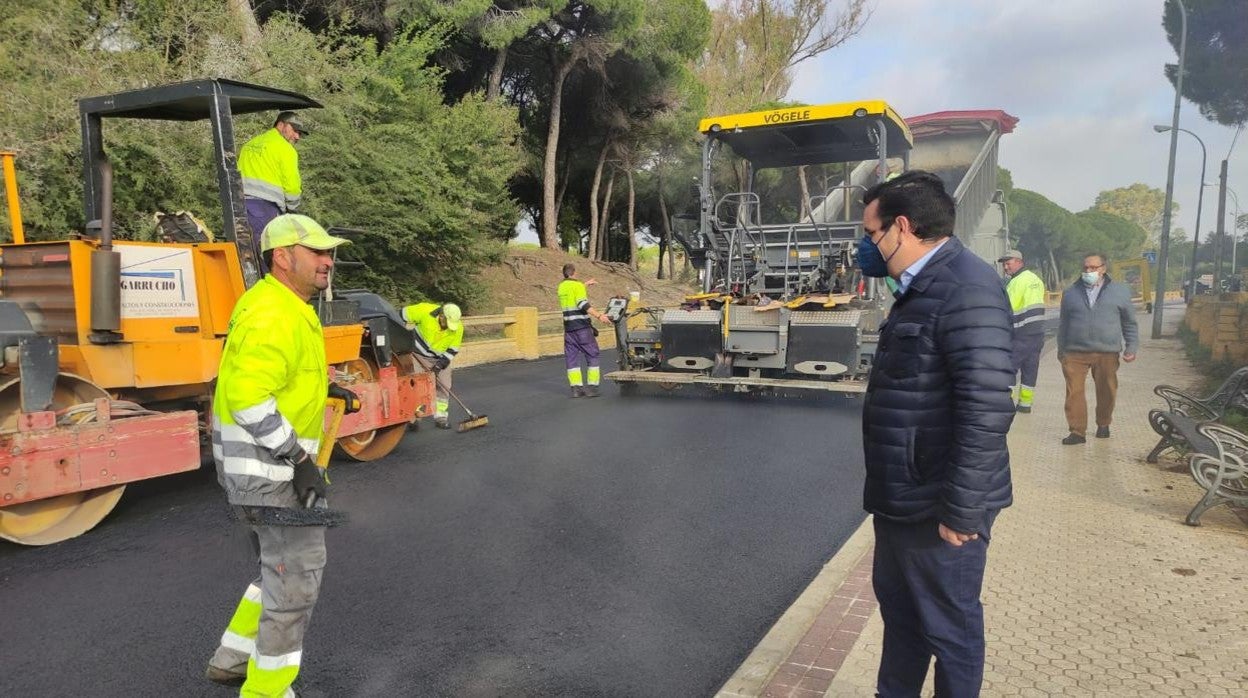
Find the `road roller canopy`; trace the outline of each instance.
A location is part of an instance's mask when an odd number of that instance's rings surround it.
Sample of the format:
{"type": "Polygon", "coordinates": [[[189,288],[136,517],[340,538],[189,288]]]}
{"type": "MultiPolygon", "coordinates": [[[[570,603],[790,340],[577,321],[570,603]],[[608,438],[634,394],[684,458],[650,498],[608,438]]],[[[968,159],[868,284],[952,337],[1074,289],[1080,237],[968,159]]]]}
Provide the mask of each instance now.
{"type": "Polygon", "coordinates": [[[814,106],[797,106],[707,118],[700,121],[699,130],[708,137],[725,143],[738,155],[751,162],[756,169],[870,160],[882,156],[876,146],[882,132],[884,139],[884,157],[901,157],[912,148],[913,138],[904,120],[884,101],[870,100],[814,106]]]}
{"type": "MultiPolygon", "coordinates": [[[[221,233],[226,240],[237,243],[246,287],[258,281],[260,265],[250,241],[252,232],[245,218],[241,180],[237,167],[238,145],[234,137],[233,116],[267,111],[275,118],[280,111],[321,107],[320,103],[298,93],[226,79],[213,78],[182,82],[81,99],[79,103],[82,138],[85,220],[89,222],[104,218],[106,193],[101,166],[107,159],[105,154],[103,120],[118,118],[181,122],[208,121],[212,133],[222,217],[221,233]]],[[[168,167],[177,167],[179,163],[168,163],[168,167]]]]}
{"type": "Polygon", "coordinates": [[[230,113],[234,115],[258,112],[320,108],[321,104],[305,96],[293,92],[236,81],[218,78],[195,80],[81,99],[79,103],[80,114],[111,117],[179,121],[192,121],[212,118],[214,101],[223,100],[228,104],[230,113]]]}

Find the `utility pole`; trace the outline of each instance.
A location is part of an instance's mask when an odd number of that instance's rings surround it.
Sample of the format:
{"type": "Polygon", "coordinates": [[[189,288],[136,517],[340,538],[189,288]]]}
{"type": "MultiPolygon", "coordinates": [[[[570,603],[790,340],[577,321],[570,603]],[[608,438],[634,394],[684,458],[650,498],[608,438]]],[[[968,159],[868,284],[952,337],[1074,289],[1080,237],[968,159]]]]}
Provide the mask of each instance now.
{"type": "Polygon", "coordinates": [[[1228,161],[1224,159],[1221,163],[1220,171],[1218,205],[1216,235],[1216,240],[1213,281],[1213,289],[1214,293],[1220,292],[1221,271],[1222,265],[1225,229],[1225,219],[1227,188],[1228,161]]]}
{"type": "MultiPolygon", "coordinates": [[[[1196,139],[1202,150],[1202,160],[1200,182],[1198,189],[1198,200],[1193,241],[1191,264],[1188,283],[1189,287],[1188,292],[1185,296],[1185,302],[1190,304],[1195,295],[1196,288],[1195,284],[1196,272],[1197,254],[1199,247],[1201,217],[1203,205],[1203,192],[1205,184],[1207,152],[1202,139],[1193,132],[1187,129],[1177,129],[1186,133],[1196,139]]],[[[1153,129],[1159,133],[1170,131],[1172,127],[1161,125],[1155,125],[1153,129]]]]}
{"type": "Polygon", "coordinates": [[[1187,32],[1187,14],[1183,0],[1175,0],[1181,12],[1181,38],[1178,64],[1176,74],[1176,86],[1171,131],[1167,180],[1163,213],[1162,229],[1160,238],[1157,265],[1157,277],[1155,282],[1151,338],[1156,339],[1162,338],[1162,331],[1168,248],[1170,233],[1173,200],[1174,176],[1183,81],[1185,70],[1185,59],[1187,32]]]}

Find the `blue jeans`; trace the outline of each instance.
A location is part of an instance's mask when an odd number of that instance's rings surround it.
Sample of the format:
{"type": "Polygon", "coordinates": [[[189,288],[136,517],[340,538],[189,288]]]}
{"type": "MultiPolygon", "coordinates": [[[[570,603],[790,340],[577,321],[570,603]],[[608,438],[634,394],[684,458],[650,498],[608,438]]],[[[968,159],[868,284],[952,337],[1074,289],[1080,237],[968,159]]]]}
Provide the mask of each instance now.
{"type": "Polygon", "coordinates": [[[939,697],[964,698],[978,696],[983,677],[985,648],[982,606],[980,596],[988,546],[987,530],[979,532],[979,538],[956,547],[939,538],[937,522],[897,523],[875,516],[874,523],[876,542],[873,570],[873,585],[884,623],[883,649],[877,681],[877,695],[883,698],[918,698],[932,657],[936,656],[935,695],[939,697]]]}

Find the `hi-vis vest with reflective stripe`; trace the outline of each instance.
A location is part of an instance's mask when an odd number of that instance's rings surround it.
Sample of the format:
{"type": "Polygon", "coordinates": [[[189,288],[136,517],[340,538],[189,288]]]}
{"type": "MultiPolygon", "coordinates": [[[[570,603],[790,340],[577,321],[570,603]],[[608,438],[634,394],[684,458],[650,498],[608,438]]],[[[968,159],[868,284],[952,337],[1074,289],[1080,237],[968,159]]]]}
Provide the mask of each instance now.
{"type": "Polygon", "coordinates": [[[439,323],[438,317],[432,314],[442,305],[435,303],[420,303],[404,307],[402,313],[404,320],[415,325],[420,338],[433,354],[452,360],[458,354],[463,335],[463,329],[462,324],[458,330],[442,329],[439,323]]]}
{"type": "Polygon", "coordinates": [[[328,371],[320,322],[313,308],[269,274],[241,296],[232,314],[213,401],[213,452],[219,479],[233,505],[293,507],[298,504],[292,483],[293,467],[284,459],[297,452],[296,444],[315,459],[322,431],[328,386],[328,371]]]}
{"type": "Polygon", "coordinates": [[[578,280],[569,278],[562,281],[558,287],[557,293],[562,313],[565,331],[573,331],[591,326],[591,322],[587,312],[590,306],[585,285],[578,280]]]}
{"type": "Polygon", "coordinates": [[[248,141],[239,152],[238,167],[242,180],[244,196],[269,201],[275,204],[283,211],[292,211],[299,206],[302,192],[297,151],[274,127],[248,141]]]}
{"type": "Polygon", "coordinates": [[[1043,333],[1043,322],[1045,311],[1045,288],[1041,279],[1029,269],[1023,268],[1009,280],[1006,289],[1010,301],[1013,314],[1013,324],[1016,332],[1030,332],[1043,333]]]}

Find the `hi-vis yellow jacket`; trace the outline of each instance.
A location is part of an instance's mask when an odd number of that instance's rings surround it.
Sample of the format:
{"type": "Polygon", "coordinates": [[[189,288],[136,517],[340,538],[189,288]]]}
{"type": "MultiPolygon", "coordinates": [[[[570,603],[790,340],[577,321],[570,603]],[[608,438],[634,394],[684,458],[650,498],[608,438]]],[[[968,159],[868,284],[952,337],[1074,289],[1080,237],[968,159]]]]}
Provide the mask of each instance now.
{"type": "Polygon", "coordinates": [[[434,312],[442,306],[437,303],[420,303],[403,307],[402,313],[404,320],[415,325],[420,339],[427,345],[427,349],[435,355],[451,361],[458,355],[464,331],[462,325],[456,330],[442,329],[434,312]]]}
{"type": "Polygon", "coordinates": [[[262,199],[274,203],[284,212],[292,211],[300,205],[302,190],[297,151],[281,134],[276,128],[271,128],[247,142],[239,152],[238,168],[242,178],[244,197],[262,199]]]}
{"type": "Polygon", "coordinates": [[[565,332],[571,332],[592,326],[588,313],[590,306],[587,294],[587,289],[584,283],[574,278],[567,278],[560,283],[557,289],[557,296],[559,300],[565,332]]]}
{"type": "Polygon", "coordinates": [[[1029,269],[1024,268],[1011,277],[1006,287],[1013,315],[1013,325],[1016,333],[1043,333],[1043,322],[1045,311],[1045,288],[1041,278],[1029,269]]]}
{"type": "Polygon", "coordinates": [[[299,505],[292,485],[293,468],[286,459],[298,454],[300,448],[315,459],[322,431],[328,387],[328,370],[320,321],[313,308],[269,274],[241,296],[232,315],[213,400],[213,453],[220,481],[232,505],[292,507],[299,505]]]}

